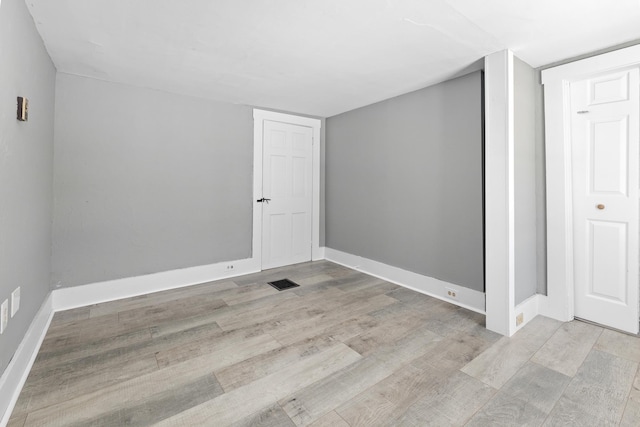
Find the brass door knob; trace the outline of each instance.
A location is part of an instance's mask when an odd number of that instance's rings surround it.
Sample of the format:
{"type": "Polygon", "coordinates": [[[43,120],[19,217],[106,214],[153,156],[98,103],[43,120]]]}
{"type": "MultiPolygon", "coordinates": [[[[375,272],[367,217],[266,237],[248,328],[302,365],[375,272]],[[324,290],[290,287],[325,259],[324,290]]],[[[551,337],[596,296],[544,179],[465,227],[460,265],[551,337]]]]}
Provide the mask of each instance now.
{"type": "Polygon", "coordinates": [[[605,209],[605,205],[603,204],[599,204],[595,207],[597,207],[597,209],[601,210],[605,209]]]}

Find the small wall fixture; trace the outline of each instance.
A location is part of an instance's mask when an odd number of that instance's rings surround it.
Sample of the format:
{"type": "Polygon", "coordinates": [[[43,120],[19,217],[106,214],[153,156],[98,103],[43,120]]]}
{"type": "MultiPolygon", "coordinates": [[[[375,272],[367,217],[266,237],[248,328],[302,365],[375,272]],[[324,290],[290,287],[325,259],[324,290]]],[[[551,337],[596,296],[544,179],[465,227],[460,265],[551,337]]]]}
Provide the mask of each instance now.
{"type": "Polygon", "coordinates": [[[22,121],[27,121],[28,119],[28,99],[23,97],[18,97],[17,100],[17,120],[22,121]]]}

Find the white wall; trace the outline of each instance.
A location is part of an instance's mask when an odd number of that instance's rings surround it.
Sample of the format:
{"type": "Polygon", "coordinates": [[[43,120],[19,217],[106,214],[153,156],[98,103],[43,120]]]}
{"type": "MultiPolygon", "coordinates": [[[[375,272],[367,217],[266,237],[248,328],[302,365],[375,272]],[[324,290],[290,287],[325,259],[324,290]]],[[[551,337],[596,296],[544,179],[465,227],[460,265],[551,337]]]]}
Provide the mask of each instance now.
{"type": "MultiPolygon", "coordinates": [[[[51,246],[51,224],[53,145],[55,70],[23,0],[3,0],[0,10],[0,302],[10,298],[11,292],[18,286],[22,287],[20,309],[9,321],[7,330],[0,336],[0,373],[4,371],[49,291],[49,281],[51,246]],[[17,96],[27,97],[29,101],[29,121],[20,123],[16,119],[17,96]]],[[[1,407],[5,400],[0,399],[1,407]]],[[[0,414],[5,410],[0,407],[0,414]]]]}
{"type": "Polygon", "coordinates": [[[54,287],[72,286],[251,257],[253,125],[251,108],[107,82],[59,73],[56,85],[55,158],[52,283],[54,287]]]}

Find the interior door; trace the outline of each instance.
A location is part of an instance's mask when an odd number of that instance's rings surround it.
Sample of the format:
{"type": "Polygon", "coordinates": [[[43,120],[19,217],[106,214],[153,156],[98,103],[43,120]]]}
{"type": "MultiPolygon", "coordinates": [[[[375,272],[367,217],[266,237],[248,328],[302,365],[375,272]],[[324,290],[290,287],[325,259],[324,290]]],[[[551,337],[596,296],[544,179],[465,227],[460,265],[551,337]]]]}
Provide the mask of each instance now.
{"type": "Polygon", "coordinates": [[[639,138],[639,73],[637,68],[593,77],[571,84],[571,128],[573,201],[574,251],[575,316],[632,333],[638,333],[639,255],[639,138]]]}
{"type": "Polygon", "coordinates": [[[312,260],[312,160],[313,128],[286,123],[265,120],[263,136],[263,196],[262,207],[263,211],[262,242],[262,268],[266,269],[312,260]]]}

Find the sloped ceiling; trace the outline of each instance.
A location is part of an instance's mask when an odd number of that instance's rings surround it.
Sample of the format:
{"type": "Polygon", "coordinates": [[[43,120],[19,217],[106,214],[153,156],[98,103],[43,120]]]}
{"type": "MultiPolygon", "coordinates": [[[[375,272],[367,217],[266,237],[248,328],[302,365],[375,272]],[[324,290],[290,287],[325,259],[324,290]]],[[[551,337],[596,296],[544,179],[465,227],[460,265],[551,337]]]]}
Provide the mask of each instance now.
{"type": "Polygon", "coordinates": [[[640,38],[640,0],[27,0],[27,4],[58,71],[106,80],[218,100],[321,116],[330,116],[439,82],[476,67],[483,56],[507,48],[534,67],[640,38]]]}

